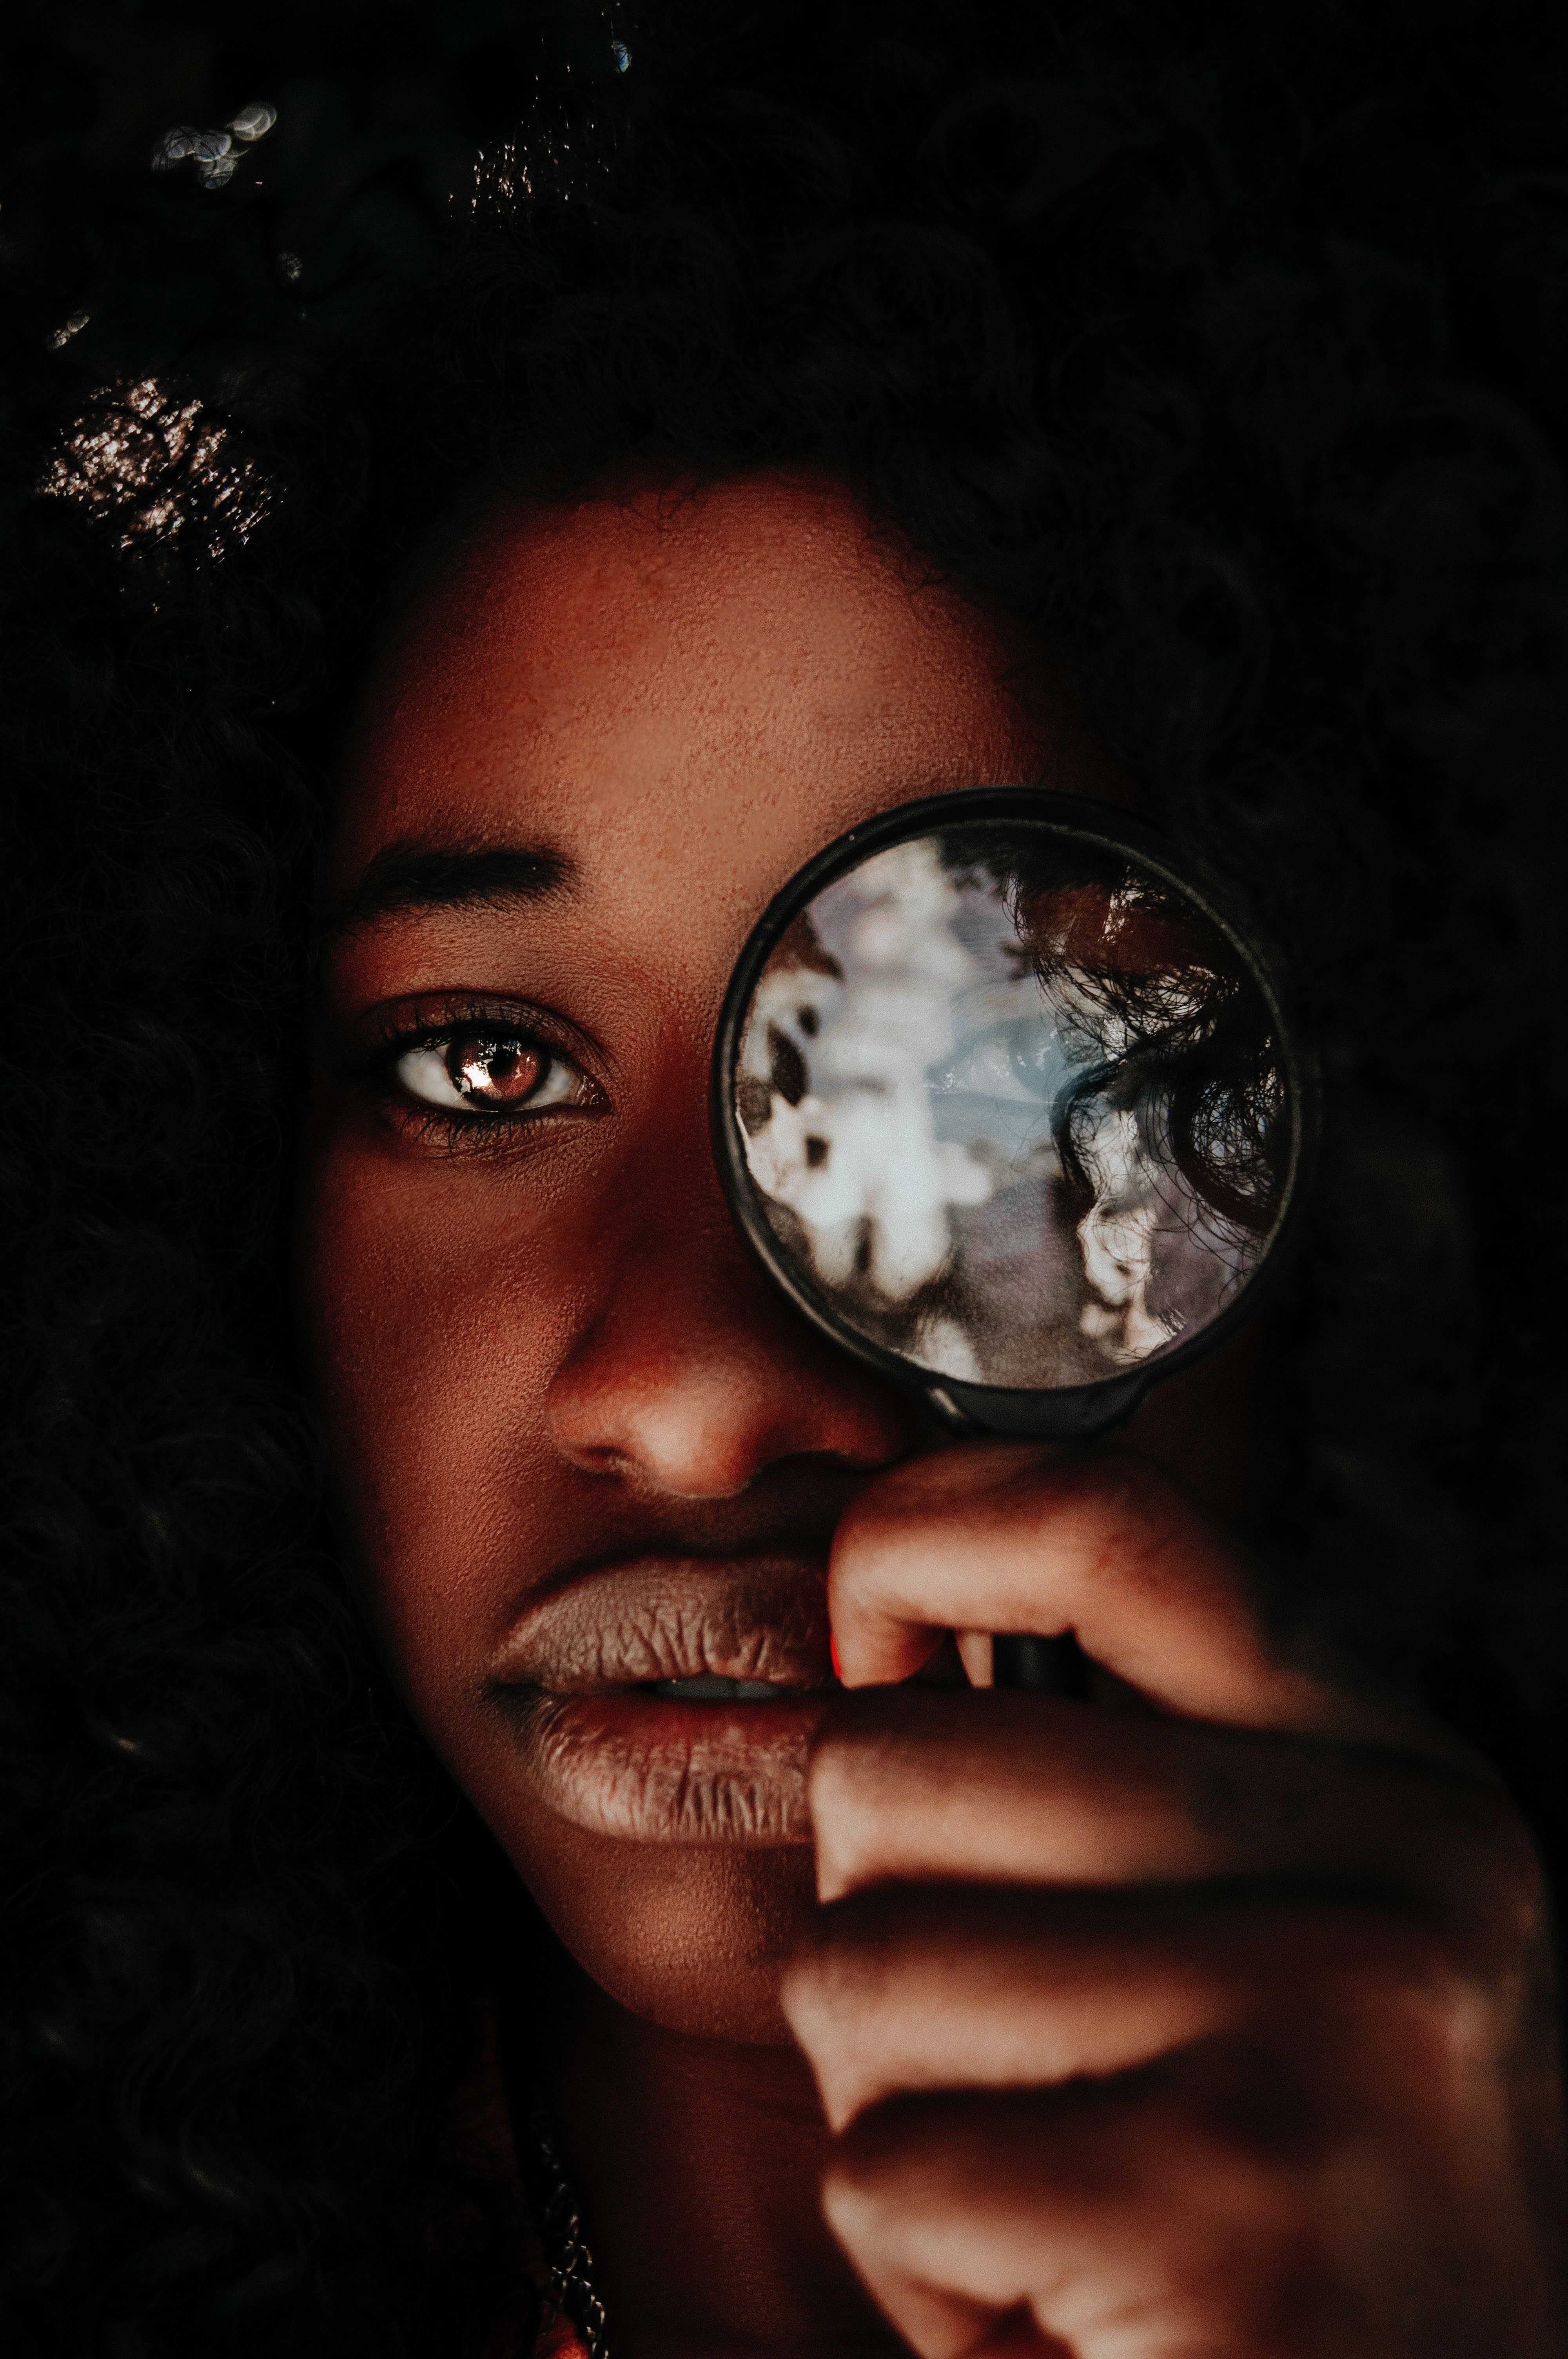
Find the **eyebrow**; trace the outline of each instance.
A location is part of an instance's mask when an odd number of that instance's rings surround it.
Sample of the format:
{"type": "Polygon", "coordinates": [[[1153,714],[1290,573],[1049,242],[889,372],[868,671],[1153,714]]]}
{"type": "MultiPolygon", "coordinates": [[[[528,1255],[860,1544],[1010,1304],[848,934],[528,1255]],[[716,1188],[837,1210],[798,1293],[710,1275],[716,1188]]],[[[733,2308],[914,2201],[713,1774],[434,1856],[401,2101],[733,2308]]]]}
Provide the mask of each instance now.
{"type": "Polygon", "coordinates": [[[406,840],[386,845],[373,857],[356,884],[330,909],[322,930],[329,939],[357,930],[388,915],[484,907],[503,910],[533,904],[573,881],[575,865],[566,855],[548,844],[470,846],[406,840]]]}

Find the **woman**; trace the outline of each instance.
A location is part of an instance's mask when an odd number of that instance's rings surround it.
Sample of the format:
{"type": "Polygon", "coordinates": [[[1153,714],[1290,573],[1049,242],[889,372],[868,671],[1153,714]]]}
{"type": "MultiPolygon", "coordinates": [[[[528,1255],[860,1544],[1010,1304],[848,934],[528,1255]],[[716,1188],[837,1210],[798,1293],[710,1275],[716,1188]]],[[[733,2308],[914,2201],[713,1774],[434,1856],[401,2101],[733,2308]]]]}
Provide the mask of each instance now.
{"type": "Polygon", "coordinates": [[[493,166],[456,292],[345,387],[259,358],[124,385],[65,426],[26,544],[37,776],[17,907],[31,1058],[24,1299],[38,1337],[16,1413],[16,1701],[27,2191],[12,2269],[38,2348],[384,2347],[424,2301],[437,2345],[564,2348],[571,2319],[624,2352],[1550,2353],[1563,2341],[1563,2133],[1550,1927],[1560,1612],[1550,1579],[1541,1286],[1499,1216],[1498,1177],[1533,1153],[1519,1011],[1544,1013],[1536,749],[1556,742],[1557,418],[1515,351],[1510,271],[1542,215],[1487,143],[1518,93],[1474,67],[1469,158],[1456,188],[1441,75],[1400,95],[1398,204],[1367,54],[1264,49],[1241,18],[1209,45],[1069,14],[1037,79],[1009,75],[1010,19],[953,34],[941,15],[780,57],[729,46],[719,89],[655,30],[593,101],[593,161],[535,146],[493,166]],[[919,793],[1007,779],[1154,810],[1284,970],[1329,1085],[1314,1236],[1280,1310],[1156,1397],[1115,1447],[934,1446],[910,1405],[803,1327],[747,1258],[712,1172],[702,1104],[715,1014],[736,954],[769,897],[832,835],[919,793]],[[554,1929],[485,1894],[492,1859],[420,1797],[315,1539],[301,1394],[321,1420],[334,1557],[410,1717],[554,1929]],[[988,1694],[987,1630],[1076,1628],[1098,1671],[1093,1705],[988,1694]],[[292,1372],[279,1288],[280,1116],[293,1125],[292,1372]]]}

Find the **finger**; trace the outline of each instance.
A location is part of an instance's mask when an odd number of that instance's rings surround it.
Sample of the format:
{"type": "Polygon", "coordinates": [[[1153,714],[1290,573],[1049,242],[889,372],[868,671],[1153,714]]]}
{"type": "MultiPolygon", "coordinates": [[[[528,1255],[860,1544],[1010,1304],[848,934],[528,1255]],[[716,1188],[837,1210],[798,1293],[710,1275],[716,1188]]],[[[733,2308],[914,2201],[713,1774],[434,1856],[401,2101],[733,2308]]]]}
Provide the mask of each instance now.
{"type": "Polygon", "coordinates": [[[1109,1711],[1010,1692],[934,1692],[899,1686],[844,1697],[832,1709],[815,1745],[807,1788],[820,1897],[827,1901],[878,1881],[963,1880],[1105,1886],[1323,1872],[1457,1909],[1479,1908],[1515,1927],[1541,1904],[1541,1874],[1525,1832],[1487,1778],[1391,1753],[1109,1711]]]}
{"type": "Polygon", "coordinates": [[[1394,1704],[1336,1686],[1281,1658],[1264,1637],[1242,1556],[1150,1462],[1121,1447],[1075,1451],[1000,1442],[966,1444],[890,1470],[852,1502],[835,1535],[828,1582],[828,1603],[841,1673],[848,1686],[902,1680],[922,1667],[943,1632],[956,1628],[1076,1635],[1089,1656],[1162,1708],[1241,1726],[1276,1729],[1348,1741],[1408,1742],[1446,1756],[1454,1749],[1394,1704]]]}
{"type": "Polygon", "coordinates": [[[828,2124],[838,2130],[864,2107],[901,2090],[972,2086],[1044,2085],[1134,2068],[1235,2024],[1251,2006],[1237,1961],[1190,1922],[1191,1913],[1116,1897],[1090,1908],[1035,1892],[883,1886],[827,1909],[784,1973],[782,1995],[786,2020],[815,2070],[828,2124]]]}
{"type": "Polygon", "coordinates": [[[1316,2250],[1299,2184],[1203,2135],[1176,2103],[1136,2084],[1117,2091],[905,2099],[864,2116],[839,2144],[824,2186],[824,2212],[858,2271],[906,2340],[927,2359],[1031,2351],[1059,2359],[1233,2359],[1321,2350],[1323,2286],[1308,2282],[1316,2250]]]}
{"type": "Polygon", "coordinates": [[[901,2091],[972,2086],[1046,2086],[1126,2072],[1172,2057],[1223,2032],[1280,2052],[1280,2086],[1289,2083],[1296,2053],[1351,2054],[1370,2023],[1386,2047],[1440,2058],[1475,2017],[1475,1981],[1442,1929],[1417,1917],[1347,1899],[1267,1899],[1247,1891],[1196,1895],[1057,1895],[983,1888],[881,1886],[826,1909],[783,1977],[784,2012],[816,2075],[828,2123],[838,2129],[862,2109],[901,2091]]]}
{"type": "Polygon", "coordinates": [[[970,1686],[976,1688],[991,1688],[994,1684],[994,1662],[992,1635],[989,1631],[961,1630],[955,1634],[960,1660],[970,1686]]]}

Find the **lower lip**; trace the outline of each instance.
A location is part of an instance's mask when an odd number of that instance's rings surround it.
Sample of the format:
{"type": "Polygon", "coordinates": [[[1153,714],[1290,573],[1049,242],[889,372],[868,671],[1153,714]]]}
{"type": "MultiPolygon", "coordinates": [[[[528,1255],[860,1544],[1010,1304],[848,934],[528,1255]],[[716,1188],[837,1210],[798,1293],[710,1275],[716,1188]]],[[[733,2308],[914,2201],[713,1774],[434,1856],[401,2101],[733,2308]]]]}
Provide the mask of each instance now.
{"type": "Polygon", "coordinates": [[[822,1692],[779,1702],[690,1702],[634,1690],[569,1696],[510,1690],[518,1742],[533,1792],[554,1814],[585,1830],[625,1841],[763,1846],[804,1844],[811,1841],[806,1782],[809,1749],[830,1698],[822,1692]]]}

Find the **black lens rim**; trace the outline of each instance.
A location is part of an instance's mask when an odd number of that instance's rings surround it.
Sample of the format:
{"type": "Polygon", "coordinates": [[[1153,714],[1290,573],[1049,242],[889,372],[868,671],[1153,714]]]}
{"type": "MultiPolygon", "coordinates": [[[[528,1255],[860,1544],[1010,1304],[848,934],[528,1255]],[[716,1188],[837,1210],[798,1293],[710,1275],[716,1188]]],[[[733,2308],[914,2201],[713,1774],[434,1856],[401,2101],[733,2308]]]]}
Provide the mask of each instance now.
{"type": "Polygon", "coordinates": [[[709,1123],[715,1160],[731,1211],[747,1243],[781,1291],[820,1332],[905,1389],[923,1395],[946,1424],[960,1430],[1041,1438],[1086,1438],[1126,1421],[1150,1390],[1215,1349],[1249,1320],[1277,1285],[1299,1244],[1319,1136],[1320,1105],[1316,1067],[1294,1037],[1277,983],[1260,952],[1206,889],[1185,870],[1159,830],[1111,806],[1051,788],[996,786],[944,791],[883,811],[829,843],[795,873],[760,917],[732,972],[716,1031],[709,1077],[709,1123]],[[733,1080],[745,1019],[761,974],[777,942],[802,910],[838,877],[887,846],[957,823],[968,825],[990,820],[1039,826],[1087,847],[1128,857],[1186,897],[1237,952],[1262,995],[1278,1040],[1292,1119],[1291,1150],[1280,1212],[1258,1265],[1226,1308],[1194,1338],[1137,1370],[1077,1387],[1032,1389],[970,1385],[927,1372],[855,1331],[784,1255],[764,1213],[750,1171],[735,1108],[733,1080]]]}

